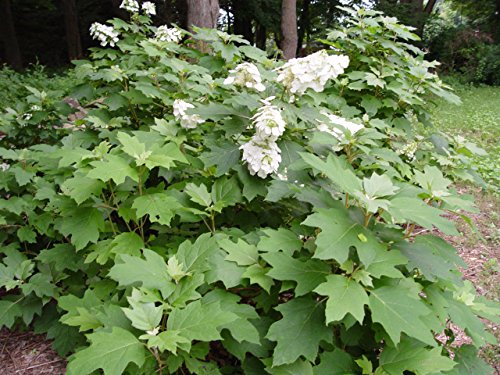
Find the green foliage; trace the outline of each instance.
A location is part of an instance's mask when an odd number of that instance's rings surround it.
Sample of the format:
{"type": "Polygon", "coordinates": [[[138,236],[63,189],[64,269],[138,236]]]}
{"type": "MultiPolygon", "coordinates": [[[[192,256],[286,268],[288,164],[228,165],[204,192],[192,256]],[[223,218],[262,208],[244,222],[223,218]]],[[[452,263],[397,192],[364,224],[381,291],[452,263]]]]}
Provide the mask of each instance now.
{"type": "MultiPolygon", "coordinates": [[[[161,367],[163,373],[224,374],[401,374],[405,371],[429,375],[485,366],[470,354],[490,339],[478,316],[493,319],[499,308],[474,294],[457,276],[457,259],[452,247],[435,237],[413,234],[417,225],[454,232],[454,226],[443,216],[449,211],[473,211],[472,203],[449,188],[451,178],[468,177],[466,153],[456,162],[454,146],[417,138],[417,126],[428,119],[429,101],[436,97],[457,101],[431,70],[422,53],[400,39],[415,39],[409,29],[373,11],[350,11],[351,27],[334,32],[326,42],[349,56],[351,63],[344,74],[328,82],[323,92],[309,91],[293,97],[276,79],[276,63],[240,39],[214,30],[202,30],[181,44],[151,39],[154,30],[147,17],[133,16],[131,22],[111,21],[121,37],[115,49],[95,49],[90,60],[77,62],[76,75],[82,83],[75,90],[92,104],[78,126],[58,141],[19,149],[3,143],[0,154],[5,166],[0,172],[0,218],[1,234],[0,285],[5,291],[0,302],[0,325],[10,328],[17,324],[32,324],[55,339],[54,346],[63,354],[70,352],[68,374],[86,375],[101,370],[106,374],[152,374],[161,367]],[[270,94],[287,124],[279,143],[282,157],[278,172],[262,178],[250,174],[240,158],[240,148],[255,133],[251,118],[270,94]],[[257,64],[267,90],[263,93],[224,82],[229,70],[245,59],[257,64]],[[358,132],[337,137],[316,128],[326,110],[364,124],[358,132]],[[434,338],[446,329],[449,320],[465,329],[475,344],[464,351],[434,338]],[[194,104],[185,114],[199,120],[194,128],[183,127],[171,108],[178,98],[194,104]],[[196,50],[192,39],[201,39],[213,48],[209,55],[196,50]],[[417,142],[412,152],[401,147],[417,142]]],[[[475,149],[472,144],[463,147],[470,155],[475,149]]]]}
{"type": "Polygon", "coordinates": [[[49,74],[41,67],[37,65],[23,73],[18,73],[5,66],[0,69],[0,137],[4,146],[20,148],[39,143],[54,143],[63,135],[68,133],[63,124],[69,123],[68,117],[77,111],[62,99],[75,84],[75,78],[70,70],[66,75],[49,74]]]}

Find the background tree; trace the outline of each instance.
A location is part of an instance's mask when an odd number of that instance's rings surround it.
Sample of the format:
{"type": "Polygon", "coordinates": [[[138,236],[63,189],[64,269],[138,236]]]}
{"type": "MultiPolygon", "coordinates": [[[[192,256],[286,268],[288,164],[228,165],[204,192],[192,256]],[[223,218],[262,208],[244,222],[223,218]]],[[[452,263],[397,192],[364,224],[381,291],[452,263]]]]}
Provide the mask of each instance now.
{"type": "Polygon", "coordinates": [[[297,21],[296,0],[282,0],[281,25],[281,29],[283,37],[281,44],[281,48],[283,53],[283,57],[287,60],[295,57],[297,49],[298,42],[297,25],[297,21]]]}
{"type": "Polygon", "coordinates": [[[68,56],[69,60],[74,60],[82,57],[83,55],[81,40],[80,36],[79,21],[76,4],[75,0],[60,0],[61,5],[63,10],[65,25],[66,35],[66,41],[68,52],[68,56]]]}
{"type": "Polygon", "coordinates": [[[0,0],[0,15],[2,18],[2,22],[0,22],[0,33],[5,55],[5,61],[16,69],[22,69],[22,57],[15,29],[10,0],[0,0]]]}
{"type": "Polygon", "coordinates": [[[219,5],[218,0],[187,0],[187,20],[188,28],[191,30],[192,26],[208,28],[216,28],[217,22],[219,15],[219,5]]]}
{"type": "Polygon", "coordinates": [[[437,0],[427,0],[426,2],[423,0],[376,0],[376,7],[380,10],[384,11],[388,15],[397,17],[402,22],[408,25],[410,25],[416,28],[416,34],[422,35],[426,22],[436,7],[437,0]]]}

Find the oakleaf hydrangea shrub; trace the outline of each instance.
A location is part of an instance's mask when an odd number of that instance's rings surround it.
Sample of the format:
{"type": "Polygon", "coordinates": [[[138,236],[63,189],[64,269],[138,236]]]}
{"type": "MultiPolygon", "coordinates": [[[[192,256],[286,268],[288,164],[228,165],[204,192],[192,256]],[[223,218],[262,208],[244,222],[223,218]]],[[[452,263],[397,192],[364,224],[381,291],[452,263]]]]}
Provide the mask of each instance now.
{"type": "Polygon", "coordinates": [[[75,85],[75,78],[71,69],[66,74],[51,74],[38,65],[34,65],[22,73],[14,71],[7,67],[0,68],[0,143],[3,148],[21,148],[40,143],[54,143],[69,132],[63,127],[68,121],[68,117],[73,115],[79,110],[71,105],[77,103],[73,100],[69,103],[62,100],[75,85]]]}
{"type": "Polygon", "coordinates": [[[450,374],[489,373],[488,367],[477,356],[478,348],[494,339],[484,328],[479,317],[496,320],[499,308],[476,294],[471,284],[462,281],[458,268],[465,265],[450,245],[430,232],[436,228],[449,235],[458,233],[445,214],[451,212],[464,216],[475,209],[470,197],[460,196],[451,188],[452,179],[468,173],[466,163],[451,159],[457,152],[452,143],[419,138],[415,129],[424,119],[433,96],[453,99],[419,51],[404,41],[415,38],[409,29],[378,13],[361,10],[350,15],[348,28],[332,33],[328,48],[309,57],[283,62],[274,61],[239,37],[212,30],[200,30],[194,35],[176,28],[151,26],[152,6],[125,0],[123,8],[131,12],[131,22],[110,20],[115,46],[93,50],[91,59],[77,63],[76,74],[81,83],[73,94],[87,104],[88,113],[57,144],[38,144],[22,149],[0,147],[0,155],[6,166],[0,173],[1,277],[0,324],[9,328],[24,324],[48,335],[59,354],[69,356],[68,374],[242,374],[450,374]],[[455,348],[450,322],[464,329],[472,343],[455,348]],[[212,50],[207,54],[195,49],[202,42],[212,50]]]}

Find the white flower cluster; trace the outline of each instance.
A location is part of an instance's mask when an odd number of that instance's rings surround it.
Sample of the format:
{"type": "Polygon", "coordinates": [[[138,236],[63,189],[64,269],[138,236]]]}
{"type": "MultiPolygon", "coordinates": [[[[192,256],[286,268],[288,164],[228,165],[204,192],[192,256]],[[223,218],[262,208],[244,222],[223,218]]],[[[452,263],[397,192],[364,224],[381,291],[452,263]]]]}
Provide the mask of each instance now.
{"type": "Polygon", "coordinates": [[[149,1],[147,1],[142,4],[142,9],[145,14],[150,15],[156,15],[156,8],[155,4],[149,1]]]}
{"type": "Polygon", "coordinates": [[[262,83],[262,79],[259,71],[256,65],[248,62],[240,63],[235,69],[229,71],[229,75],[224,81],[225,85],[233,84],[237,86],[252,88],[258,91],[264,91],[265,87],[262,83]]]}
{"type": "Polygon", "coordinates": [[[257,136],[262,139],[267,139],[271,141],[276,141],[283,133],[285,129],[286,124],[281,115],[280,109],[276,106],[271,104],[269,100],[273,100],[268,98],[269,99],[262,100],[265,105],[259,108],[255,116],[253,116],[253,123],[256,130],[257,136]]]}
{"type": "Polygon", "coordinates": [[[317,130],[331,134],[339,140],[345,140],[345,132],[348,132],[352,135],[356,134],[359,131],[364,128],[364,125],[351,122],[343,118],[324,111],[320,113],[325,116],[330,120],[330,124],[322,122],[317,126],[317,130]]]}
{"type": "Polygon", "coordinates": [[[135,0],[123,0],[120,6],[121,9],[124,9],[132,13],[138,13],[140,8],[139,5],[139,3],[135,0]]]}
{"type": "Polygon", "coordinates": [[[310,87],[317,92],[322,92],[327,81],[334,78],[343,73],[345,68],[349,65],[349,57],[342,55],[329,55],[326,50],[322,50],[302,58],[295,58],[290,60],[278,69],[279,74],[277,80],[283,84],[291,93],[301,95],[310,87]]]}
{"type": "Polygon", "coordinates": [[[264,140],[259,138],[258,135],[254,135],[251,140],[240,147],[243,151],[243,155],[242,159],[247,163],[250,174],[254,175],[256,174],[262,178],[266,178],[269,174],[277,172],[279,165],[281,162],[281,151],[275,141],[264,140]]]}
{"type": "Polygon", "coordinates": [[[98,40],[103,48],[109,44],[113,48],[118,41],[119,33],[114,30],[112,26],[105,25],[95,22],[90,27],[90,33],[93,38],[98,40]]]}
{"type": "Polygon", "coordinates": [[[10,167],[11,166],[7,163],[0,163],[0,169],[1,171],[5,171],[9,169],[10,167]]]}
{"type": "Polygon", "coordinates": [[[247,163],[249,171],[253,175],[257,174],[260,178],[265,178],[272,173],[277,173],[281,160],[281,151],[276,142],[283,133],[285,129],[286,124],[281,116],[281,112],[278,107],[271,104],[271,100],[275,97],[271,97],[263,100],[264,106],[259,109],[253,118],[253,122],[256,132],[250,140],[239,148],[243,150],[243,155],[242,160],[247,163]]]}
{"type": "Polygon", "coordinates": [[[414,160],[415,158],[415,153],[418,149],[419,143],[418,141],[414,141],[405,145],[400,149],[397,152],[401,155],[403,155],[407,156],[409,160],[414,160]]]}
{"type": "Polygon", "coordinates": [[[180,30],[176,28],[170,28],[165,25],[161,25],[163,26],[159,26],[155,34],[155,39],[165,42],[171,42],[178,43],[182,38],[182,34],[180,30]]]}
{"type": "Polygon", "coordinates": [[[175,118],[180,121],[181,127],[188,129],[192,129],[197,127],[197,125],[203,123],[204,121],[199,115],[195,114],[190,115],[186,113],[187,109],[196,108],[191,104],[187,102],[180,99],[176,99],[173,104],[173,113],[175,118]]]}

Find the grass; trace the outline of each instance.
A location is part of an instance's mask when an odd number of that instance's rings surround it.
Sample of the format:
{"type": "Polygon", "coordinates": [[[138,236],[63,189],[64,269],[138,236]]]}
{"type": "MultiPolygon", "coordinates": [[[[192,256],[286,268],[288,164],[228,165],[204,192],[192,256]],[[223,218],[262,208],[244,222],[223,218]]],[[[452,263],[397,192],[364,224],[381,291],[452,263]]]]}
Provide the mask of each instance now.
{"type": "MultiPolygon", "coordinates": [[[[462,99],[463,105],[457,106],[442,102],[433,110],[433,119],[436,126],[441,130],[449,134],[462,136],[468,141],[472,141],[488,152],[487,156],[475,157],[474,164],[478,171],[489,186],[488,192],[473,186],[459,186],[459,189],[473,194],[480,213],[472,215],[473,221],[482,237],[482,239],[470,228],[464,223],[457,223],[462,236],[445,238],[457,248],[460,255],[468,265],[468,269],[464,271],[464,277],[474,283],[478,292],[491,300],[500,301],[500,150],[500,87],[483,86],[479,87],[455,84],[456,92],[462,99]]],[[[481,356],[494,367],[500,375],[500,347],[495,345],[488,345],[481,351],[481,356]]],[[[488,322],[487,327],[500,340],[500,327],[488,322]]]]}
{"type": "Polygon", "coordinates": [[[475,156],[474,163],[484,180],[488,183],[491,190],[499,194],[500,188],[500,87],[482,86],[478,87],[455,84],[456,92],[462,99],[463,104],[458,106],[442,102],[433,111],[434,124],[441,130],[454,135],[459,135],[483,148],[488,152],[487,156],[475,156]]]}

